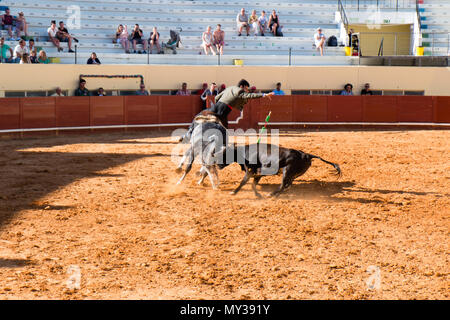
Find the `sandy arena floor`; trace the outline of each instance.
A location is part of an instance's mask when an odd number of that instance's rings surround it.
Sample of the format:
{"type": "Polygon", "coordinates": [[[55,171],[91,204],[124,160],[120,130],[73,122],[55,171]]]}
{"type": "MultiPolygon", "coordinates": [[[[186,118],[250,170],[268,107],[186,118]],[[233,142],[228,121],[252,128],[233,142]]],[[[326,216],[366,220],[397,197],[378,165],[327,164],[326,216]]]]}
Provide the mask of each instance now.
{"type": "MultiPolygon", "coordinates": [[[[177,177],[170,156],[175,145],[168,134],[143,132],[137,133],[109,133],[25,139],[0,139],[0,299],[354,299],[450,299],[449,245],[450,217],[450,131],[389,131],[283,132],[280,144],[315,154],[341,165],[343,176],[338,181],[327,165],[315,159],[307,174],[278,199],[257,200],[249,183],[236,197],[229,194],[244,175],[237,164],[220,171],[221,185],[219,191],[212,191],[208,180],[203,187],[196,185],[195,167],[182,186],[174,187],[177,177]]],[[[262,179],[260,189],[265,196],[282,181],[279,176],[262,179]]]]}

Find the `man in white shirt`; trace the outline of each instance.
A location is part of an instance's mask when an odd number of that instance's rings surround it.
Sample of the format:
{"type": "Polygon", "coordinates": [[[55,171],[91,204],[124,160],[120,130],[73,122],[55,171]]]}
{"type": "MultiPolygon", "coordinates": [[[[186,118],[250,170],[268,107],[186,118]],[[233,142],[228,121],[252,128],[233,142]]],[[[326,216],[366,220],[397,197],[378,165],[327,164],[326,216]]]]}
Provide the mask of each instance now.
{"type": "Polygon", "coordinates": [[[18,45],[15,48],[13,54],[13,62],[15,63],[19,63],[21,59],[23,54],[30,54],[27,47],[26,48],[26,44],[25,40],[20,40],[18,45]]]}
{"type": "Polygon", "coordinates": [[[63,51],[63,49],[60,45],[60,42],[57,36],[58,29],[56,27],[56,22],[57,21],[53,20],[51,21],[51,25],[47,30],[49,38],[50,41],[58,48],[58,52],[63,51]]]}
{"type": "Polygon", "coordinates": [[[55,93],[51,95],[52,97],[55,96],[63,97],[64,95],[62,92],[61,88],[59,87],[58,86],[55,90],[55,93]]]}
{"type": "Polygon", "coordinates": [[[237,14],[236,20],[238,31],[239,32],[238,36],[241,36],[242,30],[244,28],[246,28],[247,36],[249,36],[250,27],[248,23],[248,19],[249,20],[244,8],[243,7],[238,15],[237,14]]]}

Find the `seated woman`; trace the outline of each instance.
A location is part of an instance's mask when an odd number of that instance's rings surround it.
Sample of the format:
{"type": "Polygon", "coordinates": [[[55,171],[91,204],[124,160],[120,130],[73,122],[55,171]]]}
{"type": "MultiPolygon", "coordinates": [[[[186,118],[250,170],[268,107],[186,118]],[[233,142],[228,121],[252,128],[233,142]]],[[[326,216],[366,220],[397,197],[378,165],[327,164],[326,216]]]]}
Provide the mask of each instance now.
{"type": "Polygon", "coordinates": [[[49,64],[50,62],[50,61],[47,56],[45,51],[43,50],[42,49],[39,53],[38,60],[37,58],[38,63],[49,64]]]}
{"type": "Polygon", "coordinates": [[[24,16],[24,12],[20,12],[18,17],[16,20],[16,30],[17,38],[20,39],[21,37],[21,33],[22,31],[27,38],[28,35],[28,25],[24,16]]]}
{"type": "Polygon", "coordinates": [[[269,24],[269,29],[273,34],[275,36],[282,36],[281,29],[282,27],[279,22],[279,18],[275,10],[273,10],[271,15],[269,19],[268,26],[269,24]]]}
{"type": "Polygon", "coordinates": [[[120,24],[117,29],[116,34],[116,38],[114,39],[114,43],[120,43],[125,51],[125,53],[130,53],[129,49],[130,43],[128,39],[129,39],[129,35],[126,24],[124,27],[122,24],[120,24]]]}
{"type": "Polygon", "coordinates": [[[322,57],[324,53],[324,46],[326,38],[325,37],[323,33],[321,28],[319,28],[318,27],[317,32],[314,36],[314,40],[317,50],[321,50],[320,51],[322,57]]]}
{"type": "Polygon", "coordinates": [[[149,53],[152,54],[153,47],[156,46],[158,55],[159,54],[162,53],[159,38],[160,40],[160,35],[158,31],[157,32],[157,27],[153,27],[153,31],[151,32],[150,37],[148,41],[150,44],[149,53]]]}
{"type": "Polygon", "coordinates": [[[205,32],[203,32],[202,37],[202,46],[204,50],[205,55],[209,55],[209,51],[211,51],[213,55],[216,55],[216,53],[214,49],[213,48],[213,36],[211,32],[211,26],[208,26],[205,32]]]}
{"type": "Polygon", "coordinates": [[[95,52],[92,52],[91,57],[88,59],[87,64],[101,64],[100,60],[97,57],[95,52]]]}

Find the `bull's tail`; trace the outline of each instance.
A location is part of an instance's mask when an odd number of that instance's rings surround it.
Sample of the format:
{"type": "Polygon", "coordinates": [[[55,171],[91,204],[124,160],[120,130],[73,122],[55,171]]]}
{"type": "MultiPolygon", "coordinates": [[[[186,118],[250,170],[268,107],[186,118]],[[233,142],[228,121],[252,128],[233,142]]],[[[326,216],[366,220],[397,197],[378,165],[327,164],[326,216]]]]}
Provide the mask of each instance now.
{"type": "Polygon", "coordinates": [[[342,174],[341,170],[339,165],[335,163],[333,163],[322,158],[321,157],[310,154],[311,159],[316,158],[332,166],[336,169],[338,178],[340,178],[342,174]]]}

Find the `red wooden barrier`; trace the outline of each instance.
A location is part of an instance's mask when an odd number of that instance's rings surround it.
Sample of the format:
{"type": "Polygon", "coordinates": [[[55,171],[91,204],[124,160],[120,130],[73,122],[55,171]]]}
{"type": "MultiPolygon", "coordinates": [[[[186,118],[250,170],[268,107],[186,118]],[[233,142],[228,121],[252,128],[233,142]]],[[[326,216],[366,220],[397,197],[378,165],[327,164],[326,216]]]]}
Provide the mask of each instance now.
{"type": "Polygon", "coordinates": [[[42,98],[38,97],[31,98],[20,98],[22,112],[21,116],[22,120],[21,124],[22,128],[50,128],[56,126],[56,99],[53,97],[42,98]]]}
{"type": "Polygon", "coordinates": [[[90,122],[91,126],[116,125],[121,125],[125,124],[124,111],[124,97],[110,96],[105,97],[90,97],[90,122]]]}
{"type": "Polygon", "coordinates": [[[89,97],[56,97],[56,127],[71,127],[90,126],[90,101],[89,97]]]}
{"type": "Polygon", "coordinates": [[[393,96],[362,96],[363,114],[363,122],[397,122],[397,97],[393,96]]]}
{"type": "Polygon", "coordinates": [[[434,118],[434,122],[439,123],[450,123],[450,97],[433,97],[434,118]]]}
{"type": "MultiPolygon", "coordinates": [[[[184,97],[178,96],[131,96],[123,97],[112,96],[108,97],[57,97],[35,98],[0,98],[0,130],[14,129],[119,125],[169,124],[174,123],[190,123],[195,115],[202,109],[203,102],[196,96],[184,97]]],[[[258,122],[263,122],[268,112],[272,111],[271,122],[291,123],[324,122],[356,122],[385,123],[408,122],[437,123],[450,123],[450,97],[406,96],[395,97],[391,96],[277,96],[270,99],[252,99],[244,108],[244,115],[237,125],[230,125],[231,128],[259,128],[258,122]]],[[[239,110],[233,110],[229,116],[229,121],[234,121],[241,116],[239,110]]]]}
{"type": "Polygon", "coordinates": [[[159,113],[160,97],[156,96],[125,96],[125,111],[127,122],[127,124],[131,125],[146,124],[155,124],[159,123],[159,113]]]}
{"type": "Polygon", "coordinates": [[[293,122],[327,122],[327,108],[328,104],[326,96],[293,96],[293,122]]]}
{"type": "Polygon", "coordinates": [[[195,115],[201,111],[202,107],[202,102],[198,96],[162,96],[160,102],[160,123],[190,123],[195,115]]]}
{"type": "Polygon", "coordinates": [[[327,120],[330,122],[362,122],[363,118],[362,105],[362,96],[328,96],[327,120]]]}
{"type": "Polygon", "coordinates": [[[21,107],[20,103],[20,98],[5,98],[0,100],[0,130],[13,129],[19,129],[21,124],[21,113],[20,111],[21,107]]]}
{"type": "Polygon", "coordinates": [[[397,97],[397,108],[398,112],[397,121],[400,122],[433,122],[433,108],[432,97],[428,96],[404,96],[400,97],[397,97]]]}

